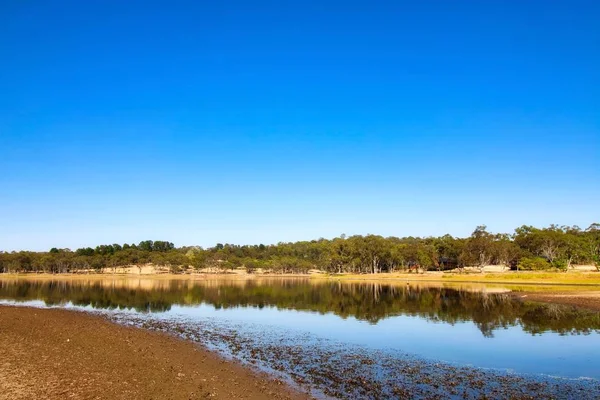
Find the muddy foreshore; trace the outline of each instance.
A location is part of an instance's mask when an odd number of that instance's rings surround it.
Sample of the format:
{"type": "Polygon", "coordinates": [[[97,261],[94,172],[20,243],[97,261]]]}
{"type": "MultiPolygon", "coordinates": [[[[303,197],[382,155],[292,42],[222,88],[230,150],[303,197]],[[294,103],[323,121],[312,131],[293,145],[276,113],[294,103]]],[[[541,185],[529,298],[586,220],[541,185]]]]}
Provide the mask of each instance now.
{"type": "Polygon", "coordinates": [[[202,399],[206,398],[225,399],[304,399],[309,397],[295,391],[282,382],[262,373],[256,372],[235,362],[225,360],[214,353],[197,345],[163,333],[115,324],[100,316],[65,310],[1,306],[0,311],[0,400],[33,399],[202,399]]]}

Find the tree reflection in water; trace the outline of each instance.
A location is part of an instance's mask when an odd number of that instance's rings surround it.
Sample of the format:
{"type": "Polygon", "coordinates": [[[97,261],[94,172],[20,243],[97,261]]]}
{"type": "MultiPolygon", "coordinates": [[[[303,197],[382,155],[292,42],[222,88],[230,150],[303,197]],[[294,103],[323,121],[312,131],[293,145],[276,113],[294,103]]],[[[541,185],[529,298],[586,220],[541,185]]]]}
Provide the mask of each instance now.
{"type": "Polygon", "coordinates": [[[451,287],[338,282],[280,278],[276,279],[224,280],[213,279],[199,280],[110,279],[40,280],[14,279],[0,281],[0,299],[20,301],[43,300],[47,306],[62,305],[70,302],[75,305],[104,309],[134,309],[139,312],[161,313],[170,310],[172,305],[192,306],[204,303],[211,305],[218,309],[236,307],[270,307],[326,313],[333,313],[343,318],[353,317],[374,324],[383,319],[395,316],[412,316],[450,324],[472,321],[486,337],[492,337],[494,330],[511,326],[520,325],[524,331],[534,334],[550,331],[562,334],[585,334],[600,330],[600,313],[576,309],[572,307],[521,302],[504,293],[488,293],[484,291],[463,290],[451,287]]]}

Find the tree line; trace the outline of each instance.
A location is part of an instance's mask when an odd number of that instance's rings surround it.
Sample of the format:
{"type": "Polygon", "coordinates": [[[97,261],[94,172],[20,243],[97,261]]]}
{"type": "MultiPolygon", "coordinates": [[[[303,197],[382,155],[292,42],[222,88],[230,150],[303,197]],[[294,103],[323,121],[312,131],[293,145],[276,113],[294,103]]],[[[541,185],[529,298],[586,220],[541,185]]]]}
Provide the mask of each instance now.
{"type": "Polygon", "coordinates": [[[115,270],[120,267],[135,266],[139,268],[149,264],[164,267],[175,273],[192,269],[219,272],[242,268],[251,273],[259,269],[275,273],[306,273],[313,269],[334,273],[369,273],[436,270],[441,271],[470,267],[481,268],[488,265],[499,265],[518,270],[567,270],[576,264],[594,265],[600,271],[600,224],[594,223],[584,230],[576,226],[560,226],[554,225],[544,228],[521,226],[511,234],[488,232],[486,225],[478,226],[469,237],[461,238],[446,235],[438,237],[384,237],[377,235],[342,235],[333,239],[323,239],[266,245],[239,245],[218,243],[213,247],[185,246],[176,248],[172,242],[147,240],[136,244],[112,244],[81,248],[74,250],[53,248],[46,252],[21,251],[17,252],[0,252],[0,273],[31,272],[64,273],[115,270]]]}

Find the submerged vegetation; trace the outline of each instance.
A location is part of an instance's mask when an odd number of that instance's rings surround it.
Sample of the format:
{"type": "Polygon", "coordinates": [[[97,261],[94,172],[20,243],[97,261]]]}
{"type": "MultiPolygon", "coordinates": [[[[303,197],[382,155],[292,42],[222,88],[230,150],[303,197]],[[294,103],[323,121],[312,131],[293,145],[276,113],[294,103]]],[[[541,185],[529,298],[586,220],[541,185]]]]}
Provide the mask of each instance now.
{"type": "Polygon", "coordinates": [[[468,238],[458,238],[448,235],[437,237],[384,237],[375,235],[342,237],[268,245],[244,245],[220,244],[206,249],[196,246],[176,247],[168,241],[143,241],[138,244],[113,244],[75,250],[54,248],[47,252],[0,252],[0,273],[28,272],[66,273],[70,272],[115,270],[119,267],[134,266],[140,268],[147,264],[166,267],[173,273],[182,272],[191,269],[221,272],[241,268],[251,273],[259,269],[277,273],[306,273],[312,269],[335,273],[373,273],[386,272],[460,269],[466,267],[483,267],[489,265],[499,265],[518,270],[567,270],[575,264],[595,265],[600,271],[600,224],[594,223],[584,230],[576,226],[551,226],[543,229],[527,226],[518,227],[513,234],[489,233],[485,226],[478,226],[468,238]]]}
{"type": "Polygon", "coordinates": [[[401,315],[412,316],[453,324],[472,320],[485,336],[493,336],[494,330],[520,324],[525,331],[533,334],[549,331],[565,334],[574,333],[587,333],[600,330],[600,314],[562,306],[525,303],[514,299],[510,295],[467,291],[443,287],[398,286],[373,283],[350,283],[318,282],[303,280],[270,280],[264,283],[249,281],[215,281],[197,282],[180,280],[155,282],[148,288],[133,287],[125,282],[113,281],[60,281],[0,280],[0,298],[20,301],[41,300],[50,306],[70,302],[76,305],[104,309],[134,309],[141,312],[162,312],[170,310],[172,305],[195,305],[206,303],[218,308],[249,307],[270,307],[326,313],[331,312],[343,318],[351,317],[375,323],[388,317],[401,315]]]}

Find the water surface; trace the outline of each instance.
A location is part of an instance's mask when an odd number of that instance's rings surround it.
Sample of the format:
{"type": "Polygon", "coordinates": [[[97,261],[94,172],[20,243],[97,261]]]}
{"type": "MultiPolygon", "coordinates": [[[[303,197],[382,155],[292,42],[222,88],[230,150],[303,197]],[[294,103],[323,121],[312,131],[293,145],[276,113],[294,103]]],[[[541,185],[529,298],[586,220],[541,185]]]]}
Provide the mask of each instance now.
{"type": "MultiPolygon", "coordinates": [[[[291,381],[308,384],[317,391],[332,395],[348,395],[354,388],[340,379],[338,392],[329,393],[323,389],[339,378],[336,371],[356,361],[355,374],[358,368],[373,381],[373,390],[381,390],[381,394],[401,396],[399,383],[421,385],[417,378],[410,382],[410,375],[443,373],[444,379],[451,376],[458,367],[462,372],[458,376],[473,374],[473,379],[486,381],[476,375],[485,371],[500,379],[504,376],[555,386],[549,393],[565,389],[564,397],[582,397],[576,391],[585,377],[586,393],[594,396],[600,372],[600,314],[563,306],[519,302],[499,286],[448,286],[425,284],[385,284],[320,281],[305,279],[265,279],[233,280],[229,279],[177,280],[117,278],[118,279],[32,280],[22,279],[0,280],[0,297],[4,302],[47,307],[69,307],[103,313],[118,322],[171,332],[199,342],[232,357],[282,374],[291,381]]],[[[424,397],[432,395],[436,382],[422,388],[424,397]]],[[[484,383],[487,395],[502,388],[484,383]]],[[[456,389],[456,397],[477,394],[456,389]]],[[[531,386],[532,393],[540,393],[538,388],[531,386]]]]}

